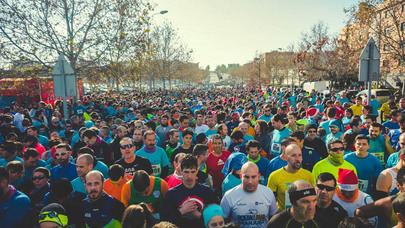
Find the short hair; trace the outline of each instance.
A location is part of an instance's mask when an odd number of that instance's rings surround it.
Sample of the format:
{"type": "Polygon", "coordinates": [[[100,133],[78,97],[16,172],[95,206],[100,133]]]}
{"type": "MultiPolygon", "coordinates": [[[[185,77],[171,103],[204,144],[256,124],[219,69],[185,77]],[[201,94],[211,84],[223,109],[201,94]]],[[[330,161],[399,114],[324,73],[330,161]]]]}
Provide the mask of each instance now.
{"type": "Polygon", "coordinates": [[[223,123],[218,125],[216,133],[218,134],[222,131],[225,126],[226,128],[226,124],[223,123]]]}
{"type": "Polygon", "coordinates": [[[129,142],[133,143],[133,139],[129,137],[124,137],[118,142],[121,143],[125,141],[131,141],[129,142]]]}
{"type": "Polygon", "coordinates": [[[186,154],[186,155],[183,159],[181,163],[181,170],[188,169],[197,169],[198,167],[198,162],[196,157],[191,155],[192,154],[186,154]]]}
{"type": "Polygon", "coordinates": [[[332,139],[332,140],[328,142],[327,147],[327,148],[331,148],[331,145],[338,143],[342,144],[343,146],[343,142],[339,139],[332,139]]]}
{"type": "Polygon", "coordinates": [[[111,181],[117,181],[119,178],[124,176],[125,172],[124,168],[119,164],[114,164],[110,166],[108,171],[108,175],[111,181]]]}
{"type": "Polygon", "coordinates": [[[306,124],[305,131],[307,134],[310,129],[314,129],[317,130],[317,125],[313,124],[308,124],[307,126],[306,124]]]}
{"type": "Polygon", "coordinates": [[[17,148],[16,143],[12,142],[4,142],[1,144],[1,148],[2,146],[7,152],[7,153],[11,154],[15,154],[17,150],[17,148]]]}
{"type": "Polygon", "coordinates": [[[77,162],[79,159],[83,159],[82,158],[86,160],[87,165],[94,164],[94,159],[92,155],[85,153],[83,154],[82,154],[77,158],[77,162]]]}
{"type": "Polygon", "coordinates": [[[246,151],[249,151],[251,147],[252,148],[258,148],[260,151],[261,146],[260,142],[256,140],[249,140],[247,143],[245,149],[246,147],[246,151]]]}
{"type": "Polygon", "coordinates": [[[290,137],[287,137],[283,139],[281,143],[282,146],[286,147],[292,143],[293,142],[297,142],[295,140],[290,137]]]}
{"type": "Polygon", "coordinates": [[[189,117],[185,115],[181,115],[179,119],[179,121],[180,123],[187,119],[188,121],[189,117]]]}
{"type": "Polygon", "coordinates": [[[187,154],[183,153],[179,153],[175,155],[174,161],[177,163],[178,162],[180,158],[185,158],[183,157],[187,154]]]}
{"type": "Polygon", "coordinates": [[[403,193],[399,195],[393,200],[392,205],[395,213],[399,213],[404,216],[405,214],[405,193],[404,195],[403,193]]]}
{"type": "Polygon", "coordinates": [[[88,147],[84,147],[86,146],[82,147],[78,150],[78,154],[85,154],[94,155],[94,150],[92,148],[88,147]]]}
{"type": "Polygon", "coordinates": [[[334,184],[334,186],[335,188],[337,183],[336,179],[333,174],[332,174],[328,172],[324,172],[320,174],[319,174],[316,180],[316,182],[321,181],[321,182],[325,182],[328,181],[333,180],[334,184]]]}
{"type": "Polygon", "coordinates": [[[46,177],[47,178],[49,179],[51,175],[50,170],[44,167],[38,167],[34,169],[33,174],[37,172],[39,172],[43,173],[46,177]]]}
{"type": "Polygon", "coordinates": [[[176,129],[170,129],[168,133],[169,136],[173,136],[175,132],[180,132],[176,129]]]}
{"type": "Polygon", "coordinates": [[[331,107],[327,109],[326,114],[328,117],[332,118],[336,116],[336,108],[332,107],[331,107]]]}
{"type": "Polygon", "coordinates": [[[272,118],[272,120],[276,121],[280,121],[283,122],[284,120],[284,115],[279,114],[275,114],[272,118]]]}
{"type": "Polygon", "coordinates": [[[24,153],[23,158],[24,156],[24,160],[28,160],[31,156],[32,157],[34,158],[39,156],[40,155],[38,151],[34,148],[27,148],[25,152],[24,153]]]}
{"type": "Polygon", "coordinates": [[[379,123],[372,123],[371,126],[374,127],[378,127],[380,131],[384,128],[383,125],[382,125],[379,123]]]}
{"type": "Polygon", "coordinates": [[[182,133],[182,137],[184,138],[185,136],[189,135],[193,136],[194,134],[194,132],[190,129],[184,129],[182,133]]]}
{"type": "Polygon", "coordinates": [[[5,180],[7,180],[8,183],[9,178],[9,174],[7,169],[4,167],[0,166],[0,181],[5,180]]]}
{"type": "Polygon", "coordinates": [[[203,155],[205,155],[207,153],[208,149],[209,149],[207,145],[203,144],[198,144],[194,146],[192,155],[196,157],[203,155]]]}
{"type": "Polygon", "coordinates": [[[85,184],[87,181],[87,177],[92,174],[94,173],[99,175],[102,183],[104,183],[104,175],[99,171],[97,170],[94,170],[90,171],[90,172],[86,174],[84,181],[85,184]]]}
{"type": "Polygon", "coordinates": [[[73,188],[71,182],[66,178],[59,178],[52,181],[51,180],[50,190],[51,194],[57,198],[58,199],[64,198],[73,192],[73,188]]]}
{"type": "Polygon", "coordinates": [[[30,135],[26,135],[25,140],[24,138],[24,142],[32,142],[34,145],[39,142],[38,141],[37,137],[30,135]]]}
{"type": "Polygon", "coordinates": [[[222,136],[218,135],[220,134],[216,134],[212,136],[211,139],[213,143],[214,141],[215,140],[221,140],[222,143],[223,141],[222,136]]]}
{"type": "Polygon", "coordinates": [[[366,115],[367,116],[363,119],[371,119],[373,123],[374,122],[376,121],[376,116],[372,115],[373,114],[370,114],[366,115]]]}
{"type": "Polygon", "coordinates": [[[63,143],[59,144],[54,148],[57,149],[64,148],[68,151],[72,151],[71,147],[70,146],[70,145],[63,143]]]}
{"type": "Polygon", "coordinates": [[[373,110],[372,106],[368,105],[366,105],[362,107],[368,111],[368,112],[372,112],[373,110]]]}
{"type": "Polygon", "coordinates": [[[152,228],[178,228],[178,226],[172,223],[166,221],[162,221],[158,223],[153,226],[152,228]]]}
{"type": "Polygon", "coordinates": [[[358,118],[352,118],[352,120],[351,120],[349,125],[350,125],[351,128],[355,127],[353,126],[358,126],[360,121],[362,121],[358,118]]]}
{"type": "Polygon", "coordinates": [[[149,128],[154,131],[156,130],[156,126],[155,122],[151,121],[150,121],[145,124],[148,128],[149,128]]]}
{"type": "Polygon", "coordinates": [[[230,137],[232,138],[230,139],[237,139],[235,140],[243,139],[244,137],[243,133],[239,130],[235,130],[235,131],[231,133],[230,137]]]}
{"type": "Polygon", "coordinates": [[[6,169],[8,171],[12,171],[20,173],[24,172],[24,167],[22,162],[18,161],[12,161],[7,164],[6,169]]]}
{"type": "Polygon", "coordinates": [[[151,130],[147,130],[144,134],[143,138],[144,136],[144,139],[146,139],[148,135],[152,135],[155,136],[155,132],[151,130]]]}
{"type": "Polygon", "coordinates": [[[141,203],[128,206],[123,213],[121,224],[122,222],[122,227],[151,227],[154,222],[151,218],[152,217],[153,218],[145,203],[141,203]]]}
{"type": "Polygon", "coordinates": [[[290,137],[294,137],[298,139],[299,140],[303,140],[305,137],[305,135],[303,131],[295,131],[291,133],[290,136],[290,137]]]}
{"type": "Polygon", "coordinates": [[[367,140],[368,145],[369,143],[369,139],[366,135],[362,134],[360,134],[355,137],[355,141],[360,140],[367,140]]]}
{"type": "Polygon", "coordinates": [[[401,113],[401,111],[397,109],[395,109],[391,111],[391,116],[396,116],[401,113]]]}
{"type": "Polygon", "coordinates": [[[82,133],[82,137],[86,137],[90,139],[90,138],[95,137],[97,137],[97,133],[93,130],[89,129],[87,129],[82,133]]]}
{"type": "Polygon", "coordinates": [[[150,179],[149,175],[146,171],[142,170],[138,170],[133,174],[132,183],[132,184],[134,188],[137,192],[141,192],[145,191],[148,186],[150,186],[150,179]]]}

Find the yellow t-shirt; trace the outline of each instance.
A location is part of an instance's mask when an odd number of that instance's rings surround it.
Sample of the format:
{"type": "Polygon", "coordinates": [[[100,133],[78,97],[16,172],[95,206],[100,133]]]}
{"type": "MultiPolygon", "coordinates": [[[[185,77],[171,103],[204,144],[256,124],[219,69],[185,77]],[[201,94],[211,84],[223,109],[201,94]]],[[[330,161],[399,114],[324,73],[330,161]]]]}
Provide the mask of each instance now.
{"type": "Polygon", "coordinates": [[[271,190],[277,194],[276,201],[277,199],[277,204],[279,211],[286,209],[291,207],[291,203],[289,199],[288,190],[287,192],[288,186],[297,180],[304,180],[314,185],[314,183],[311,172],[302,168],[295,173],[291,173],[287,172],[283,167],[272,173],[269,177],[267,185],[271,190]]]}
{"type": "Polygon", "coordinates": [[[314,179],[314,183],[319,175],[320,174],[324,172],[328,172],[332,174],[336,179],[337,181],[338,177],[338,172],[339,168],[346,169],[354,170],[354,171],[357,177],[357,171],[354,165],[346,161],[344,161],[342,165],[338,166],[334,166],[327,158],[324,159],[316,163],[313,168],[312,173],[314,179]]]}
{"type": "Polygon", "coordinates": [[[353,112],[353,115],[356,115],[361,116],[362,114],[362,109],[363,105],[358,106],[355,104],[350,107],[353,112]]]}

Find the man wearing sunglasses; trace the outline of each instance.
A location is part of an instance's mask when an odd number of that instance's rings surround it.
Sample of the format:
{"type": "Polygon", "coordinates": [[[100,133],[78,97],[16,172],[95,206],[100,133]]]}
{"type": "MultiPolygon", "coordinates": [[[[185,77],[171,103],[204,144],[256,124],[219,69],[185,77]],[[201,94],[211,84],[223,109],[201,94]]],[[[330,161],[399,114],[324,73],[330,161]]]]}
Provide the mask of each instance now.
{"type": "Polygon", "coordinates": [[[314,167],[313,166],[312,174],[314,178],[314,182],[320,174],[324,172],[328,172],[332,174],[337,180],[338,174],[339,167],[340,168],[341,168],[353,170],[357,176],[357,172],[355,166],[348,162],[343,159],[344,153],[343,143],[341,140],[335,139],[328,143],[328,157],[316,163],[314,167]]]}
{"type": "Polygon", "coordinates": [[[56,157],[58,164],[58,165],[54,167],[50,170],[51,172],[51,180],[55,180],[59,178],[66,178],[70,180],[71,181],[76,178],[78,177],[78,175],[76,169],[76,165],[70,161],[70,157],[71,153],[72,153],[71,148],[68,144],[60,144],[56,146],[55,158],[56,157]]]}
{"type": "Polygon", "coordinates": [[[345,217],[347,217],[347,213],[345,209],[333,200],[333,196],[335,195],[336,184],[336,178],[331,174],[327,172],[320,174],[317,179],[315,188],[317,197],[317,203],[316,208],[315,219],[321,227],[337,227],[340,221],[345,217]]]}
{"type": "Polygon", "coordinates": [[[126,174],[133,176],[136,171],[139,170],[145,170],[148,174],[152,174],[153,173],[151,164],[149,160],[143,157],[135,155],[135,147],[134,143],[132,139],[128,137],[124,137],[120,142],[120,147],[121,153],[123,158],[122,158],[115,162],[115,164],[120,164],[124,169],[126,174]]]}

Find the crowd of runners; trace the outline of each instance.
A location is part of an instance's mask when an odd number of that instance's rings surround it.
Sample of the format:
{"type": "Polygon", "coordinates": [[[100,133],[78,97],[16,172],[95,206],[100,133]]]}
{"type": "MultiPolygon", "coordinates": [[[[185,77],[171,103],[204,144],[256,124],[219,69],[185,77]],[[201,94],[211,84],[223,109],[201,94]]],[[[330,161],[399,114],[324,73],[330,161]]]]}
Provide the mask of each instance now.
{"type": "Polygon", "coordinates": [[[277,88],[258,89],[199,89],[140,91],[91,93],[72,103],[68,102],[68,116],[63,116],[63,101],[57,100],[51,104],[42,102],[27,105],[14,103],[3,109],[0,115],[0,227],[174,227],[187,228],[210,227],[240,227],[245,228],[276,227],[405,227],[405,163],[405,99],[399,95],[389,97],[388,101],[381,103],[372,96],[369,102],[362,97],[347,97],[345,91],[338,97],[333,90],[328,94],[277,88]]]}

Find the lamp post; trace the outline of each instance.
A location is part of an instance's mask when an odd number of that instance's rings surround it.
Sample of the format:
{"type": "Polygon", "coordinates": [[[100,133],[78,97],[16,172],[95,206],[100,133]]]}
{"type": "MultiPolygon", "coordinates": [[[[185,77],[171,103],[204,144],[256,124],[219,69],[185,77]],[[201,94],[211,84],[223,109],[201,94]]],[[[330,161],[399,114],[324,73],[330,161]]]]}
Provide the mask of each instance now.
{"type": "Polygon", "coordinates": [[[262,60],[261,56],[258,58],[253,59],[255,60],[255,61],[258,65],[258,75],[259,83],[259,87],[261,90],[261,58],[262,60]]]}
{"type": "MultiPolygon", "coordinates": [[[[151,53],[148,53],[149,66],[148,70],[149,82],[149,88],[151,92],[152,90],[152,80],[151,63],[151,53]]],[[[150,30],[148,34],[149,41],[148,44],[148,50],[151,50],[150,31],[151,33],[150,24],[150,20],[148,23],[149,30],[150,30]]],[[[156,13],[151,16],[152,17],[159,14],[162,15],[168,13],[168,10],[163,10],[161,11],[156,13]]]]}

